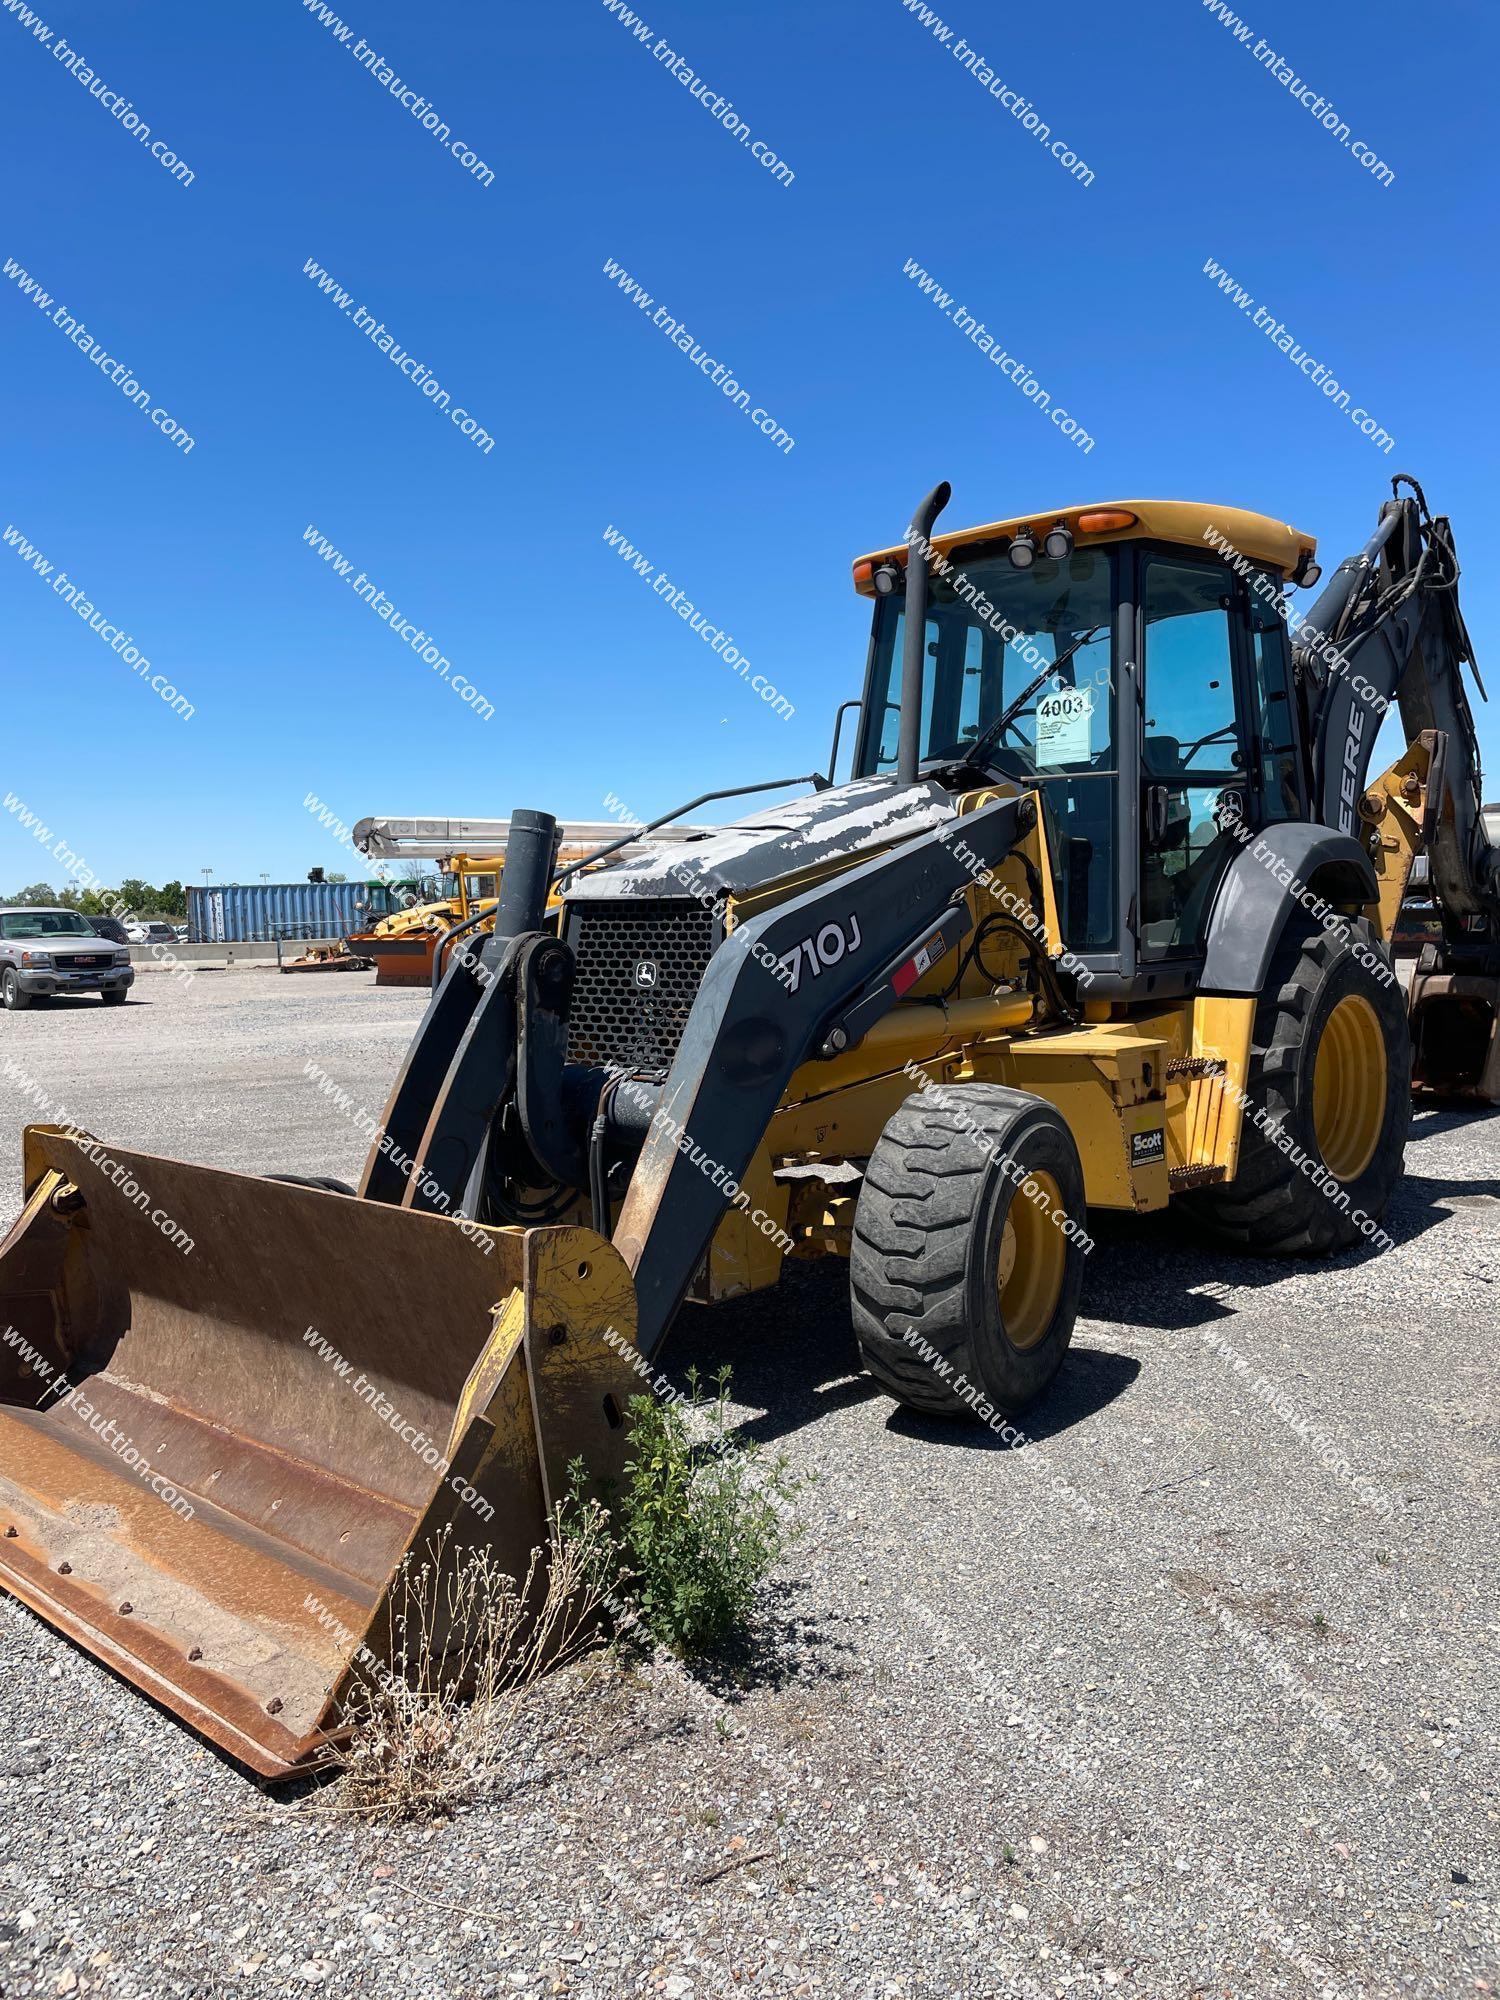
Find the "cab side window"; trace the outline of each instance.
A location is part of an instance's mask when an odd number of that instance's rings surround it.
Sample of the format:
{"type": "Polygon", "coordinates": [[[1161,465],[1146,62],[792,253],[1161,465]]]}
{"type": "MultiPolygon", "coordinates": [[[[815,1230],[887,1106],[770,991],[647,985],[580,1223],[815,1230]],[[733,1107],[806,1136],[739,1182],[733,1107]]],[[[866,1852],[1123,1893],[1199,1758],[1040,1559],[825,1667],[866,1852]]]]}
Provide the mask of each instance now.
{"type": "Polygon", "coordinates": [[[1280,583],[1274,580],[1275,596],[1269,598],[1253,585],[1250,594],[1262,819],[1270,822],[1303,818],[1302,786],[1293,707],[1289,644],[1286,624],[1278,608],[1280,583]]]}

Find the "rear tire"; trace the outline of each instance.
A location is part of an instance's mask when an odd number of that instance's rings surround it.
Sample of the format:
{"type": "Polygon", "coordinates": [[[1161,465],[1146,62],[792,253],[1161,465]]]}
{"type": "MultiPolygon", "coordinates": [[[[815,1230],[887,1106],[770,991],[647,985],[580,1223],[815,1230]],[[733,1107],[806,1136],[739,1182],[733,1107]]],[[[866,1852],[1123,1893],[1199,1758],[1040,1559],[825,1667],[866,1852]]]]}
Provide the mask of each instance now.
{"type": "Polygon", "coordinates": [[[32,1003],[33,996],[21,988],[17,974],[13,968],[7,968],[0,976],[0,1003],[7,1011],[19,1011],[28,1008],[32,1003]]]}
{"type": "Polygon", "coordinates": [[[1266,989],[1257,1002],[1237,1173],[1232,1183],[1179,1197],[1183,1207],[1224,1241],[1259,1254],[1283,1256],[1325,1254],[1366,1240],[1359,1218],[1378,1221],[1400,1176],[1411,1113],[1411,1045],[1404,1000],[1389,954],[1365,919],[1350,919],[1344,938],[1302,921],[1290,927],[1276,954],[1266,989]],[[1296,1151],[1278,1145],[1271,1131],[1279,1131],[1296,1151]]]}
{"type": "Polygon", "coordinates": [[[1042,1392],[1060,1367],[1071,1339],[1082,1279],[1084,1204],[1082,1169],[1071,1131],[1050,1103],[1024,1092],[990,1084],[965,1084],[913,1096],[891,1117],[869,1161],[854,1221],[850,1261],[852,1320],[864,1363],[880,1386],[910,1408],[950,1417],[1015,1413],[1042,1392]],[[1029,1183],[1046,1202],[1027,1197],[1022,1184],[1029,1183]]]}

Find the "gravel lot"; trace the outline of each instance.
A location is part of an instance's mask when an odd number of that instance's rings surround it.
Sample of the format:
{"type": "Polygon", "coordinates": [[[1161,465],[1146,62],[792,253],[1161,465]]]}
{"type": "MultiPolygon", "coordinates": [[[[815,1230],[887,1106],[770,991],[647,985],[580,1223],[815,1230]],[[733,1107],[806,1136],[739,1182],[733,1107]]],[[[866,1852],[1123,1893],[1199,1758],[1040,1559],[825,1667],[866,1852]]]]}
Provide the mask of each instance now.
{"type": "MultiPolygon", "coordinates": [[[[697,1679],[668,1661],[549,1686],[532,1708],[507,1791],[433,1829],[390,1832],[329,1815],[326,1794],[274,1798],[8,1599],[0,1599],[5,1710],[0,1729],[0,1990],[15,1994],[329,1993],[441,2000],[486,1995],[828,1995],[844,2000],[1011,1996],[1451,1996],[1498,1991],[1496,1465],[1500,1116],[1418,1113],[1387,1252],[1304,1268],[1207,1257],[1179,1226],[1099,1219],[1074,1350],[1059,1387],[1027,1420],[1027,1449],[898,1414],[855,1370],[841,1267],[798,1269],[779,1293],[684,1318],[667,1352],[673,1369],[730,1361],[747,1432],[819,1478],[746,1671],[697,1679]],[[1347,1456],[1346,1477],[1294,1425],[1300,1412],[1347,1456]],[[1259,1374],[1285,1392],[1288,1416],[1249,1393],[1259,1374]]],[[[140,977],[127,1009],[79,1001],[0,1020],[0,1214],[19,1207],[18,1131],[37,1111],[5,1057],[100,1136],[220,1165],[355,1176],[360,1136],[301,1076],[309,1053],[377,1115],[423,995],[372,990],[368,976],[290,979],[247,973],[140,977]]]]}

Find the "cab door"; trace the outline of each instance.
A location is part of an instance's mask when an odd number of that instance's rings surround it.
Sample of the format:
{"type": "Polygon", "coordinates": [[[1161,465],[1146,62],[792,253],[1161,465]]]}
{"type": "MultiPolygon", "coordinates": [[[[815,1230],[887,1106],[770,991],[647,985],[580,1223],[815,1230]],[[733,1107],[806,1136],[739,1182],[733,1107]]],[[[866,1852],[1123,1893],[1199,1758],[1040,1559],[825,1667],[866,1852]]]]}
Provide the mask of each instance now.
{"type": "Polygon", "coordinates": [[[1180,550],[1147,551],[1142,554],[1139,579],[1142,689],[1139,899],[1137,925],[1141,961],[1193,961],[1200,958],[1217,883],[1242,842],[1229,827],[1254,822],[1250,785],[1255,734],[1246,697],[1248,600],[1244,587],[1225,565],[1180,550]]]}

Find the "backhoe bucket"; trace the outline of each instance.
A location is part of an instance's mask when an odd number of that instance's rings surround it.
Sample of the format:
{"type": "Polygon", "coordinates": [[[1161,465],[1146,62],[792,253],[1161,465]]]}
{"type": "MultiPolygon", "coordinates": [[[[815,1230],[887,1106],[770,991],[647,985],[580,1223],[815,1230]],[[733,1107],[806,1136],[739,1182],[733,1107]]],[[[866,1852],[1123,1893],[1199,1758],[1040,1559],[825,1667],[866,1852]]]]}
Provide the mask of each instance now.
{"type": "Polygon", "coordinates": [[[1412,976],[1409,999],[1414,1089],[1441,1096],[1468,1096],[1490,1103],[1500,1103],[1500,977],[1478,973],[1415,970],[1412,976]]]}
{"type": "Polygon", "coordinates": [[[275,1778],[326,1759],[339,1727],[339,1697],[358,1665],[390,1659],[390,1595],[406,1554],[489,1546],[504,1572],[523,1580],[578,1455],[596,1478],[617,1476],[624,1451],[623,1409],[634,1388],[635,1297],[629,1272],[614,1249],[586,1228],[481,1229],[332,1192],[106,1148],[79,1134],[38,1126],[25,1133],[26,1210],[0,1248],[0,1585],[249,1767],[275,1778]]]}

